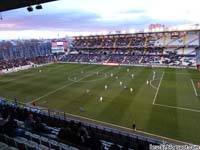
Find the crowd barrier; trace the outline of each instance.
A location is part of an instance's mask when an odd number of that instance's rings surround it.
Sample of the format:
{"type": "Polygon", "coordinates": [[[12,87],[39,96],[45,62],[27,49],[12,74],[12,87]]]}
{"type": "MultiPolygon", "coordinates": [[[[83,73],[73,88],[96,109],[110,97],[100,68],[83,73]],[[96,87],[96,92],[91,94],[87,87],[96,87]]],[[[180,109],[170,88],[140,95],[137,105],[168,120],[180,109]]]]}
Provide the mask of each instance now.
{"type": "MultiPolygon", "coordinates": [[[[184,69],[197,69],[197,67],[187,66],[180,66],[182,65],[174,66],[170,65],[154,64],[122,64],[116,63],[120,66],[128,66],[135,67],[133,66],[138,67],[150,67],[154,68],[152,67],[159,68],[169,68],[184,69]]],[[[87,64],[100,65],[104,65],[107,63],[101,63],[103,62],[99,63],[95,63],[81,62],[66,62],[62,61],[58,63],[76,64],[87,64]]],[[[115,66],[117,65],[112,65],[115,66]]]]}
{"type": "MultiPolygon", "coordinates": [[[[167,142],[162,140],[147,137],[133,133],[124,131],[121,131],[121,130],[106,126],[106,122],[105,125],[99,124],[97,120],[95,124],[94,122],[91,123],[90,119],[79,119],[79,116],[77,116],[64,112],[56,110],[45,108],[38,106],[32,106],[31,104],[27,104],[21,103],[19,101],[18,106],[19,106],[28,110],[32,112],[35,112],[46,116],[69,121],[73,120],[75,123],[82,122],[83,125],[89,128],[93,128],[97,130],[102,130],[102,131],[111,133],[127,137],[130,139],[129,142],[134,142],[135,140],[139,140],[147,142],[158,145],[165,143],[167,142]]],[[[5,98],[0,98],[0,103],[1,105],[8,104],[15,106],[16,104],[16,102],[9,100],[8,100],[5,98]]]]}

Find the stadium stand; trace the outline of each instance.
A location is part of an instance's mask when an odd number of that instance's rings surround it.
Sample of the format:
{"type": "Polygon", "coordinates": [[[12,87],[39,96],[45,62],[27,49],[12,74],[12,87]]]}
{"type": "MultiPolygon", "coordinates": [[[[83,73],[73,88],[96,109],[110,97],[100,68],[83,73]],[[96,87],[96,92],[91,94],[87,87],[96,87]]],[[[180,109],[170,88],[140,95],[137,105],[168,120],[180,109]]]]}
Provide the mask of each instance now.
{"type": "Polygon", "coordinates": [[[52,56],[51,49],[51,42],[48,40],[13,40],[11,41],[1,41],[0,44],[0,69],[1,71],[4,70],[3,72],[8,71],[15,70],[15,68],[19,68],[23,66],[32,66],[49,63],[53,61],[54,61],[54,57],[52,56]]]}
{"type": "MultiPolygon", "coordinates": [[[[130,34],[108,35],[101,35],[81,37],[74,37],[69,52],[66,54],[51,54],[51,40],[28,40],[4,41],[0,42],[0,71],[9,71],[15,68],[19,68],[23,66],[29,66],[33,67],[36,65],[49,63],[58,60],[63,62],[88,63],[117,63],[127,65],[152,65],[165,66],[188,67],[196,67],[197,63],[199,63],[199,39],[198,31],[176,31],[178,32],[155,33],[140,33],[130,34]]],[[[94,124],[81,120],[64,116],[57,116],[41,109],[22,105],[11,104],[1,99],[0,106],[0,149],[7,149],[38,150],[42,149],[71,150],[85,149],[100,150],[148,150],[150,144],[158,145],[162,143],[162,141],[139,135],[103,126],[98,124],[94,124]]]]}
{"type": "Polygon", "coordinates": [[[63,149],[72,150],[85,149],[104,150],[102,149],[113,150],[117,149],[122,150],[134,150],[141,149],[145,150],[149,149],[149,144],[155,144],[157,145],[162,143],[161,141],[155,140],[148,138],[127,133],[122,132],[101,126],[86,123],[79,120],[75,120],[68,118],[64,118],[49,114],[45,112],[40,109],[27,106],[20,106],[15,103],[7,103],[5,100],[1,99],[0,106],[0,127],[0,142],[1,140],[0,146],[6,148],[10,146],[15,147],[19,149],[32,149],[36,150],[43,149],[63,149]]]}
{"type": "Polygon", "coordinates": [[[89,63],[115,63],[133,65],[150,65],[165,66],[188,67],[196,68],[196,50],[199,45],[199,39],[198,30],[196,31],[185,31],[150,33],[121,34],[88,36],[74,37],[71,44],[69,49],[66,54],[58,55],[60,54],[52,54],[51,49],[51,42],[56,40],[27,40],[5,41],[0,42],[0,70],[5,69],[27,65],[34,64],[48,63],[55,60],[55,56],[58,61],[82,63],[80,62],[89,63]]]}
{"type": "Polygon", "coordinates": [[[62,58],[61,61],[70,62],[76,62],[99,63],[109,63],[132,64],[149,64],[165,66],[175,66],[196,67],[196,63],[195,59],[196,53],[196,49],[199,45],[198,31],[194,32],[195,31],[176,31],[178,32],[146,33],[125,34],[103,35],[74,37],[73,43],[69,54],[62,58]]]}

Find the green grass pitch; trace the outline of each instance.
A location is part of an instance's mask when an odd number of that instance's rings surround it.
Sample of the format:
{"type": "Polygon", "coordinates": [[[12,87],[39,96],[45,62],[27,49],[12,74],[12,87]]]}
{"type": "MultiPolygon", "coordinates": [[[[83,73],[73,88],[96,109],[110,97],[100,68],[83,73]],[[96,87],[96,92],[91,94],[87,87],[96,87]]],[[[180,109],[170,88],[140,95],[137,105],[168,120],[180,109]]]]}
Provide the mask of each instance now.
{"type": "Polygon", "coordinates": [[[126,67],[94,65],[68,64],[54,64],[0,76],[0,97],[11,99],[17,98],[20,102],[28,103],[35,99],[37,105],[50,108],[85,117],[130,128],[132,127],[132,123],[135,122],[137,129],[147,132],[171,138],[196,144],[200,144],[200,88],[198,88],[197,83],[200,79],[200,74],[197,70],[181,69],[154,68],[136,67],[126,67]],[[103,97],[103,102],[99,101],[101,96],[103,97]],[[155,72],[155,77],[153,81],[153,72],[155,72]],[[80,111],[81,106],[85,111],[80,111]],[[133,92],[129,91],[132,87],[133,92]],[[108,87],[105,91],[105,85],[108,87]],[[121,81],[123,85],[119,85],[121,81]],[[146,83],[148,79],[149,84],[146,83]]]}

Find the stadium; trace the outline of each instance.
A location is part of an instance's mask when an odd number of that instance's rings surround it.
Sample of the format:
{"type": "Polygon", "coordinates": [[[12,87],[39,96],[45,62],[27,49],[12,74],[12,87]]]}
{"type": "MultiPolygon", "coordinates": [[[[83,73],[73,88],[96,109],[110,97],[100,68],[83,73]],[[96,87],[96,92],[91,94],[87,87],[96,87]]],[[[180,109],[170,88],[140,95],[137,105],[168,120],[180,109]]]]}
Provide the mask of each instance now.
{"type": "Polygon", "coordinates": [[[200,130],[199,126],[200,108],[200,26],[197,24],[188,26],[172,27],[167,27],[160,24],[150,24],[148,29],[131,31],[126,33],[121,31],[84,35],[79,35],[62,38],[59,37],[51,39],[30,39],[4,40],[0,41],[0,149],[4,150],[8,149],[33,150],[54,150],[133,150],[170,149],[179,146],[179,149],[199,149],[200,141],[200,130]]]}

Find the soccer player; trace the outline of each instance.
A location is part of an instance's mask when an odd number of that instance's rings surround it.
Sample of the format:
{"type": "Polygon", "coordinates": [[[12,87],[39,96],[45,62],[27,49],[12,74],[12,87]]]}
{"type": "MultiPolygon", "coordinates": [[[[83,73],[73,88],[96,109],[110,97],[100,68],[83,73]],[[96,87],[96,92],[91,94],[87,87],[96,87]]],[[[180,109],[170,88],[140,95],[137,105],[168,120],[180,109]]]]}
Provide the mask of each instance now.
{"type": "Polygon", "coordinates": [[[129,72],[129,68],[128,67],[127,72],[129,72]]]}
{"type": "Polygon", "coordinates": [[[104,87],[106,91],[108,88],[108,86],[106,85],[104,87]]]}
{"type": "Polygon", "coordinates": [[[198,80],[197,84],[197,87],[200,88],[200,82],[198,80]]]}
{"type": "Polygon", "coordinates": [[[134,78],[134,74],[131,74],[131,77],[134,78]]]}
{"type": "Polygon", "coordinates": [[[155,78],[155,71],[153,71],[153,81],[155,78]]]}
{"type": "Polygon", "coordinates": [[[114,77],[117,79],[115,80],[118,80],[118,76],[114,77]]]}
{"type": "Polygon", "coordinates": [[[148,79],[146,82],[147,86],[149,83],[148,79]]]}
{"type": "Polygon", "coordinates": [[[84,108],[82,107],[80,107],[80,112],[84,112],[84,108]]]}
{"type": "Polygon", "coordinates": [[[133,88],[130,88],[130,92],[133,92],[133,88]]]}
{"type": "Polygon", "coordinates": [[[110,76],[113,77],[113,73],[112,72],[110,76]]]}
{"type": "Polygon", "coordinates": [[[88,89],[86,89],[86,93],[89,93],[91,91],[88,89]]]}
{"type": "Polygon", "coordinates": [[[101,96],[99,100],[101,103],[103,101],[103,97],[101,96]]]}

